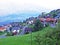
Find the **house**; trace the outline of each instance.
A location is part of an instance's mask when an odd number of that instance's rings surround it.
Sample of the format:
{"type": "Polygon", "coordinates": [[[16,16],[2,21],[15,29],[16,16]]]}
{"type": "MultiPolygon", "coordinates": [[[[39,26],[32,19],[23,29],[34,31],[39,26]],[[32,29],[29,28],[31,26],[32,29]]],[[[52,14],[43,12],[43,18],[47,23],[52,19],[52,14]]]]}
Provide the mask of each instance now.
{"type": "Polygon", "coordinates": [[[27,34],[32,32],[32,28],[26,27],[24,31],[26,35],[27,34]]]}
{"type": "Polygon", "coordinates": [[[12,33],[16,35],[19,34],[20,30],[20,27],[12,27],[12,33]]]}
{"type": "Polygon", "coordinates": [[[39,19],[44,26],[45,27],[47,23],[45,18],[41,18],[39,19]]]}
{"type": "Polygon", "coordinates": [[[27,24],[33,24],[33,20],[29,21],[27,21],[27,24]]]}
{"type": "Polygon", "coordinates": [[[26,23],[29,24],[33,24],[33,20],[36,18],[33,17],[29,17],[31,18],[26,19],[26,23]]]}
{"type": "Polygon", "coordinates": [[[0,26],[0,31],[4,32],[6,29],[5,27],[0,26]]]}
{"type": "Polygon", "coordinates": [[[52,27],[56,27],[55,26],[57,22],[57,19],[53,18],[40,18],[41,23],[44,25],[45,28],[46,24],[48,24],[52,27]]]}
{"type": "Polygon", "coordinates": [[[4,26],[5,27],[7,32],[11,32],[11,27],[13,26],[9,24],[4,26]]]}
{"type": "Polygon", "coordinates": [[[46,21],[49,22],[50,27],[54,27],[52,28],[56,27],[57,21],[57,19],[53,18],[47,18],[46,21]]]}

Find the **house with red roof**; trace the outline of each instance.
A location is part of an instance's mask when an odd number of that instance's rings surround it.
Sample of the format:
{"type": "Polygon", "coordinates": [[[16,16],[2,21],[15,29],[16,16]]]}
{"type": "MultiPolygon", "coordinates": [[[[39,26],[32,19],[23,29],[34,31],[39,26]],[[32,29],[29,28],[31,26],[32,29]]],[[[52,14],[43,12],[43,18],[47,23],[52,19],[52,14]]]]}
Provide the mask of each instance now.
{"type": "Polygon", "coordinates": [[[54,18],[40,18],[40,21],[42,22],[46,21],[44,22],[54,22],[58,21],[54,18]]]}
{"type": "Polygon", "coordinates": [[[46,23],[47,25],[48,23],[51,27],[55,27],[55,26],[57,22],[57,19],[53,18],[41,18],[39,19],[43,24],[45,28],[46,23]]]}
{"type": "Polygon", "coordinates": [[[6,29],[6,28],[1,26],[0,29],[0,31],[4,32],[6,29]]]}

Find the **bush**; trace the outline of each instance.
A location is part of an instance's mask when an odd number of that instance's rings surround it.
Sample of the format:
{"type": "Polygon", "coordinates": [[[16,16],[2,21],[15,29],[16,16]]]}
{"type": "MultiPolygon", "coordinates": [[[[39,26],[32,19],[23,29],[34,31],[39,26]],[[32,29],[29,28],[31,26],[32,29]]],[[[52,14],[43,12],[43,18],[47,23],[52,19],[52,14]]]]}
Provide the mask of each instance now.
{"type": "Polygon", "coordinates": [[[6,36],[12,36],[12,33],[9,32],[8,31],[6,36]]]}
{"type": "Polygon", "coordinates": [[[38,31],[43,29],[43,24],[39,21],[41,20],[37,19],[34,24],[34,31],[38,31]]]}
{"type": "Polygon", "coordinates": [[[38,33],[35,37],[35,39],[36,45],[60,45],[60,25],[57,26],[59,27],[57,27],[51,31],[47,31],[45,34],[40,36],[38,33]]]}
{"type": "Polygon", "coordinates": [[[0,31],[0,35],[4,34],[5,32],[0,31]]]}

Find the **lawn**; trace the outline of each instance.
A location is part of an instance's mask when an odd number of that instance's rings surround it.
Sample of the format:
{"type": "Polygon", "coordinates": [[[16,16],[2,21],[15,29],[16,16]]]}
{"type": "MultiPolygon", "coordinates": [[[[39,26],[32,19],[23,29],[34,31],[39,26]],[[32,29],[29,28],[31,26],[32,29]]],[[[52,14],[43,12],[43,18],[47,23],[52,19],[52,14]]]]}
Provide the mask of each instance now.
{"type": "MultiPolygon", "coordinates": [[[[25,34],[27,35],[19,36],[13,36],[5,38],[1,38],[0,41],[0,45],[31,45],[31,34],[25,34]]],[[[42,30],[37,32],[33,32],[32,35],[32,45],[35,45],[34,38],[35,35],[40,34],[42,36],[47,32],[52,31],[52,28],[48,27],[46,28],[45,28],[42,30]]]]}

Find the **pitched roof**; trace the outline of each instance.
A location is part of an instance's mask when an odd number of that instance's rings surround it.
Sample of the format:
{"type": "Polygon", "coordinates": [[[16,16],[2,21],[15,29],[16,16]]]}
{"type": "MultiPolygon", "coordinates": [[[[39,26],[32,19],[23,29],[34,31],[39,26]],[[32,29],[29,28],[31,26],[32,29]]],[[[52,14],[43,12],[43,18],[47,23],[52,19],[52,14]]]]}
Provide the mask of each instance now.
{"type": "Polygon", "coordinates": [[[53,21],[53,22],[57,20],[53,18],[46,18],[47,23],[48,22],[53,21]]]}
{"type": "Polygon", "coordinates": [[[4,31],[5,29],[5,27],[0,27],[0,31],[4,31]]]}
{"type": "Polygon", "coordinates": [[[42,21],[44,21],[48,22],[53,21],[53,22],[57,20],[54,18],[40,18],[40,21],[44,22],[42,21]]]}
{"type": "Polygon", "coordinates": [[[40,21],[44,21],[46,19],[44,18],[40,18],[40,21]]]}
{"type": "Polygon", "coordinates": [[[46,18],[47,23],[48,22],[51,21],[51,18],[46,18]]]}
{"type": "Polygon", "coordinates": [[[13,27],[12,30],[20,30],[20,27],[13,27]]]}

